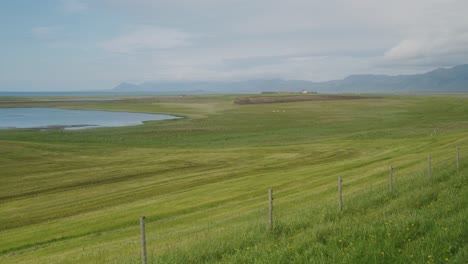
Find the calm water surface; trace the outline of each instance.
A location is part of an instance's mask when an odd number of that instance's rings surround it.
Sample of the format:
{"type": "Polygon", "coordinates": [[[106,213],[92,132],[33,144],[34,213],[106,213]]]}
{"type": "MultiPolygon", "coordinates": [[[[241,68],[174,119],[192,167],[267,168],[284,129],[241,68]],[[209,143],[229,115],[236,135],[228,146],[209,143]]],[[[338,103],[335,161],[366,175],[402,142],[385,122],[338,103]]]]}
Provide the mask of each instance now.
{"type": "Polygon", "coordinates": [[[49,108],[0,108],[0,129],[29,128],[48,128],[57,127],[67,129],[78,129],[102,127],[115,127],[139,125],[146,121],[165,120],[179,118],[174,116],[158,114],[135,113],[125,112],[96,111],[80,110],[69,110],[49,108]]]}

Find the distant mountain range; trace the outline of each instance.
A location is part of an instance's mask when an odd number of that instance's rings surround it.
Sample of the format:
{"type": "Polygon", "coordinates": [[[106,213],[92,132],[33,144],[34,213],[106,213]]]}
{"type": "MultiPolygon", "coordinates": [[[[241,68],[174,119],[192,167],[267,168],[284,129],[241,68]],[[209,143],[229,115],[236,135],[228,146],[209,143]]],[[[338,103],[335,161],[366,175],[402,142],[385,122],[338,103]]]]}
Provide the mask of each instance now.
{"type": "Polygon", "coordinates": [[[309,81],[273,79],[271,80],[254,80],[230,82],[146,82],[138,85],[129,83],[122,83],[113,89],[114,91],[123,92],[135,91],[142,92],[147,92],[170,93],[175,94],[182,93],[193,94],[216,93],[257,93],[266,91],[277,92],[298,91],[305,89],[309,89],[313,83],[309,81]]]}
{"type": "Polygon", "coordinates": [[[304,90],[328,93],[443,93],[449,93],[468,92],[468,63],[450,68],[440,68],[423,74],[390,76],[388,75],[374,75],[370,74],[358,75],[352,75],[340,80],[335,80],[324,82],[315,82],[300,80],[284,80],[280,79],[264,80],[255,80],[231,82],[147,82],[140,84],[122,83],[113,89],[114,92],[121,93],[129,93],[133,92],[142,93],[179,94],[228,93],[249,93],[272,92],[298,92],[304,90]]]}

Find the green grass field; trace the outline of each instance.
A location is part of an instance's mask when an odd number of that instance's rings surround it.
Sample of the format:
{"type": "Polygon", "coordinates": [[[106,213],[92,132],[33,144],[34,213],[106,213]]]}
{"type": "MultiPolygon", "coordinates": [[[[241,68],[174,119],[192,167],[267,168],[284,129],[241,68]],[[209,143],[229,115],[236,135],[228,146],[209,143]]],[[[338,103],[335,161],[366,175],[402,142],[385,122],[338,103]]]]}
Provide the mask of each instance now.
{"type": "Polygon", "coordinates": [[[0,130],[0,263],[141,263],[139,217],[145,214],[149,263],[468,263],[468,183],[468,95],[373,96],[367,99],[312,101],[264,104],[235,105],[235,95],[131,97],[116,101],[70,102],[28,98],[0,98],[0,107],[51,107],[175,114],[184,119],[150,122],[140,126],[69,131],[57,130],[0,130]],[[274,230],[268,231],[268,188],[274,191],[274,230]],[[337,176],[343,176],[344,211],[339,213],[337,203],[337,176]],[[390,164],[394,166],[394,193],[388,191],[388,173],[390,164]],[[427,176],[427,157],[430,152],[432,156],[433,177],[427,176]],[[461,169],[456,168],[456,145],[461,149],[461,169]]]}

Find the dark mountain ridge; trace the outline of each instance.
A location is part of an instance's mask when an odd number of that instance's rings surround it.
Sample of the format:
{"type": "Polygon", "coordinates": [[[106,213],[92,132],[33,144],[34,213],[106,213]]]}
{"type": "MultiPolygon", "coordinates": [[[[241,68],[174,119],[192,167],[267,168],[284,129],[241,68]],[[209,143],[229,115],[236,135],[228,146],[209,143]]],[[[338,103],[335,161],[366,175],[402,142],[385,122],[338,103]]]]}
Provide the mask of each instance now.
{"type": "Polygon", "coordinates": [[[214,82],[147,82],[140,84],[122,83],[112,90],[116,92],[140,92],[163,93],[175,94],[176,93],[198,94],[205,93],[248,93],[271,92],[298,92],[304,90],[329,93],[428,93],[461,93],[468,92],[468,63],[450,68],[440,68],[426,73],[411,75],[395,75],[397,76],[365,74],[352,75],[340,80],[335,80],[324,82],[316,82],[300,80],[282,80],[282,79],[214,82]]]}

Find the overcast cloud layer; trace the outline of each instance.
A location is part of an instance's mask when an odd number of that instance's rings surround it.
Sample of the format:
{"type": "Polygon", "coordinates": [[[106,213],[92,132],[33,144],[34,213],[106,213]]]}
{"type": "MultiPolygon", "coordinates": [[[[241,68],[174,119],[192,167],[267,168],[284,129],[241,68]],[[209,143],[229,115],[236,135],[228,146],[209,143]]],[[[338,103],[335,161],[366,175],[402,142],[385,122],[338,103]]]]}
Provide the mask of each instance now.
{"type": "Polygon", "coordinates": [[[0,6],[0,91],[109,89],[123,81],[131,82],[193,80],[237,80],[278,78],[320,81],[342,78],[351,74],[368,73],[391,74],[410,74],[428,71],[438,67],[446,67],[468,63],[468,0],[338,0],[326,1],[304,0],[176,0],[168,1],[146,0],[42,0],[18,1],[1,1],[0,6]]]}

